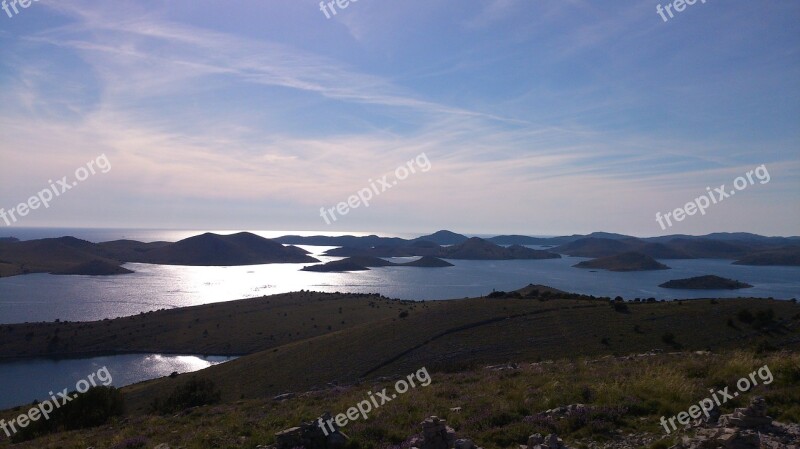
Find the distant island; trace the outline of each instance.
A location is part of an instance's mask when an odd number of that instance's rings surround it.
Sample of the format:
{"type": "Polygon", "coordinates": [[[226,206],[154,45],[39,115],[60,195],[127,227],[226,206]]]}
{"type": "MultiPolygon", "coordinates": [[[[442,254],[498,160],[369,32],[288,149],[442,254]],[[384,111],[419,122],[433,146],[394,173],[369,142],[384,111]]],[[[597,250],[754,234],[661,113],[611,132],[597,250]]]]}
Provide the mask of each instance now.
{"type": "Polygon", "coordinates": [[[730,290],[748,288],[754,287],[745,283],[713,275],[706,275],[695,277],[668,281],[659,285],[658,287],[674,289],[686,289],[717,290],[730,290]]]}
{"type": "MultiPolygon", "coordinates": [[[[800,266],[800,237],[767,237],[749,233],[714,233],[702,236],[672,235],[644,238],[605,232],[595,232],[590,234],[553,237],[533,237],[521,235],[501,235],[480,240],[496,245],[524,245],[548,247],[547,253],[582,257],[597,258],[617,255],[630,252],[637,252],[656,259],[692,259],[696,258],[729,259],[739,264],[754,265],[783,265],[800,266]]],[[[327,255],[346,257],[358,255],[369,255],[379,257],[393,257],[429,255],[446,258],[455,258],[441,249],[453,247],[467,243],[470,237],[445,230],[433,233],[408,240],[394,237],[381,237],[373,235],[363,237],[349,236],[314,236],[310,237],[286,236],[275,239],[282,243],[341,247],[328,251],[327,255]]]]}
{"type": "Polygon", "coordinates": [[[207,233],[181,240],[175,243],[163,242],[145,243],[129,240],[122,240],[100,243],[94,243],[72,237],[68,237],[23,241],[12,239],[0,239],[0,277],[32,273],[46,273],[80,275],[102,275],[123,274],[131,271],[119,266],[131,262],[172,265],[207,266],[231,266],[276,263],[296,263],[319,262],[304,250],[294,246],[285,246],[275,241],[245,232],[228,235],[207,233]]]}
{"type": "Polygon", "coordinates": [[[578,263],[573,267],[582,268],[601,269],[611,271],[622,272],[639,271],[662,270],[670,269],[670,267],[660,263],[651,257],[640,253],[632,252],[612,256],[604,257],[578,263]]]}
{"type": "Polygon", "coordinates": [[[302,268],[301,271],[320,272],[335,272],[366,271],[370,268],[391,266],[402,267],[435,268],[451,267],[453,264],[437,258],[429,256],[424,256],[417,260],[405,263],[395,263],[377,257],[367,256],[355,256],[318,265],[313,265],[302,268]]]}
{"type": "Polygon", "coordinates": [[[766,266],[800,266],[800,246],[796,247],[787,247],[764,251],[748,255],[739,260],[735,261],[734,264],[741,265],[766,266]]]}
{"type": "Polygon", "coordinates": [[[441,246],[433,241],[416,239],[401,245],[389,246],[385,245],[366,248],[362,247],[347,247],[337,248],[327,251],[324,255],[344,257],[364,256],[381,257],[396,257],[427,256],[447,259],[462,260],[503,260],[526,259],[554,259],[562,257],[553,252],[528,248],[520,245],[502,246],[493,243],[487,240],[475,237],[471,238],[466,238],[460,243],[449,246],[441,246]]]}
{"type": "Polygon", "coordinates": [[[124,274],[128,269],[110,269],[130,262],[173,265],[204,266],[228,266],[279,263],[314,263],[319,261],[295,245],[336,246],[324,255],[340,257],[427,257],[458,260],[521,260],[556,259],[565,255],[598,259],[576,265],[581,268],[610,269],[614,271],[631,271],[668,268],[654,260],[705,258],[728,259],[740,265],[779,266],[800,266],[800,237],[768,237],[747,233],[715,233],[702,236],[677,235],[643,238],[605,232],[555,237],[532,237],[521,235],[502,235],[485,239],[442,230],[412,239],[376,236],[302,236],[292,235],[269,239],[245,232],[228,235],[206,233],[175,242],[141,242],[128,240],[94,243],[71,237],[65,237],[22,241],[10,236],[0,237],[0,277],[37,273],[51,273],[101,275],[124,274]],[[634,253],[648,258],[631,258],[634,253]],[[603,260],[617,255],[617,259],[603,260]]]}
{"type": "Polygon", "coordinates": [[[135,273],[133,271],[112,263],[102,260],[93,260],[72,267],[52,272],[52,274],[61,275],[77,275],[104,276],[135,273]]]}

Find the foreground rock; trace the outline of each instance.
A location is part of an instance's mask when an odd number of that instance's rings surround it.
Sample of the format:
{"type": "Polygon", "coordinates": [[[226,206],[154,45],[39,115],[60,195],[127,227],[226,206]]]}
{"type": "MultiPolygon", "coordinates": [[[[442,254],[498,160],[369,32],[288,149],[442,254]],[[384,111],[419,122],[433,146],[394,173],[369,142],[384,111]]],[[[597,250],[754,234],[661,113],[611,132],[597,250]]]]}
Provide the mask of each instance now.
{"type": "Polygon", "coordinates": [[[766,413],[767,408],[765,400],[760,397],[755,397],[748,407],[735,409],[734,413],[720,416],[718,423],[700,421],[696,424],[701,427],[693,437],[684,437],[682,442],[672,447],[671,449],[757,449],[763,448],[776,449],[800,449],[800,425],[792,424],[785,424],[774,422],[766,413]]]}
{"type": "MultiPolygon", "coordinates": [[[[344,433],[340,432],[334,421],[329,424],[333,427],[333,431],[326,428],[326,432],[321,428],[318,421],[304,422],[298,427],[287,429],[276,434],[276,443],[271,446],[258,446],[258,448],[267,449],[293,449],[301,447],[307,449],[340,449],[344,447],[349,439],[344,433]]],[[[327,423],[331,418],[330,414],[326,413],[320,419],[327,423]]]]}
{"type": "Polygon", "coordinates": [[[520,449],[569,449],[556,434],[550,434],[543,438],[540,434],[535,434],[530,436],[526,445],[520,445],[520,449]]]}

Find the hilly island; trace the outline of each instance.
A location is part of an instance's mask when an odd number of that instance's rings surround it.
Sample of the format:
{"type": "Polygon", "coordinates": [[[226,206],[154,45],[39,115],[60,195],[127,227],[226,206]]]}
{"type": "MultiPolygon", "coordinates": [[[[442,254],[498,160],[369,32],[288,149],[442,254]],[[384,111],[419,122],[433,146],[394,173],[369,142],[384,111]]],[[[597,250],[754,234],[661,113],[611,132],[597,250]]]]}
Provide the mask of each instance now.
{"type": "MultiPolygon", "coordinates": [[[[225,235],[206,233],[175,242],[143,242],[124,240],[96,243],[69,237],[24,241],[11,238],[0,239],[0,277],[41,272],[96,275],[123,274],[116,267],[125,263],[141,263],[196,266],[229,266],[276,263],[312,263],[320,261],[295,245],[332,246],[338,247],[327,251],[324,255],[339,257],[367,256],[380,258],[425,256],[442,259],[465,260],[530,260],[559,258],[564,255],[593,258],[626,257],[632,265],[624,263],[617,269],[632,270],[657,266],[640,256],[655,259],[730,259],[734,264],[769,266],[800,266],[800,237],[766,237],[750,234],[712,234],[696,237],[681,235],[644,238],[604,233],[545,238],[518,236],[499,236],[488,238],[469,237],[449,231],[439,231],[432,234],[409,239],[371,235],[362,237],[352,236],[285,236],[270,240],[248,232],[225,235]]],[[[616,266],[613,258],[610,263],[602,260],[581,265],[616,266]]]]}

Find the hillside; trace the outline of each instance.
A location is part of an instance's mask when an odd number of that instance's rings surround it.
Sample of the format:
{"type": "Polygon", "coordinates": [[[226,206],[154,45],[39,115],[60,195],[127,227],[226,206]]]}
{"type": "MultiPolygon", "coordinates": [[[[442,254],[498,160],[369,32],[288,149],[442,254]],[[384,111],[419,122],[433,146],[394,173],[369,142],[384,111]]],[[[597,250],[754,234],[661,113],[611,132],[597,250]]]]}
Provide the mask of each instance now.
{"type": "Polygon", "coordinates": [[[69,357],[121,353],[158,353],[238,355],[251,353],[363,324],[397,317],[400,312],[409,308],[421,306],[414,302],[393,300],[374,294],[333,294],[309,292],[298,292],[176,309],[162,310],[109,320],[92,322],[67,322],[0,325],[0,359],[39,357],[69,357]]]}
{"type": "Polygon", "coordinates": [[[275,241],[245,232],[229,235],[220,235],[208,233],[192,237],[173,243],[163,242],[145,243],[128,240],[121,240],[97,244],[72,237],[23,241],[6,240],[0,241],[0,277],[31,273],[89,274],[122,274],[130,271],[125,269],[113,269],[126,262],[133,262],[175,265],[216,266],[249,265],[254,264],[319,262],[299,247],[285,246],[275,241]]]}
{"type": "Polygon", "coordinates": [[[437,268],[454,266],[453,264],[437,258],[429,256],[424,256],[414,261],[403,263],[397,263],[388,261],[378,257],[366,256],[363,255],[350,257],[340,260],[330,262],[323,264],[304,267],[301,271],[322,272],[337,272],[360,271],[365,271],[370,268],[391,266],[396,267],[437,268]]]}
{"type": "Polygon", "coordinates": [[[402,264],[400,265],[405,266],[411,267],[434,268],[438,268],[449,267],[453,266],[453,264],[435,257],[428,256],[424,256],[416,260],[402,264]]]}
{"type": "Polygon", "coordinates": [[[758,252],[748,255],[734,262],[734,264],[741,265],[768,266],[800,266],[800,246],[792,246],[778,249],[758,252]]]}
{"type": "Polygon", "coordinates": [[[62,275],[80,275],[101,276],[105,276],[125,274],[129,274],[134,272],[114,263],[110,263],[102,260],[95,259],[88,262],[79,264],[62,270],[55,271],[51,274],[62,275]]]}
{"type": "Polygon", "coordinates": [[[438,257],[446,259],[483,260],[529,259],[543,259],[560,258],[560,255],[547,251],[532,249],[517,245],[513,245],[509,247],[503,247],[492,243],[486,240],[474,237],[460,244],[442,248],[438,253],[438,257]]]}
{"type": "Polygon", "coordinates": [[[362,236],[354,236],[350,235],[340,236],[326,236],[324,235],[310,236],[289,235],[276,238],[275,241],[285,244],[298,245],[327,246],[336,246],[358,248],[370,248],[376,246],[395,246],[407,244],[408,240],[400,238],[384,237],[380,237],[376,235],[362,236]]]}
{"type": "Polygon", "coordinates": [[[25,241],[6,241],[0,242],[0,258],[5,268],[0,267],[0,275],[6,276],[20,274],[76,270],[82,265],[97,261],[110,265],[120,266],[121,261],[101,253],[96,245],[90,242],[71,237],[25,241]]]}
{"type": "MultiPolygon", "coordinates": [[[[370,270],[366,266],[353,261],[351,258],[333,261],[322,264],[306,266],[301,269],[301,271],[326,273],[329,272],[333,273],[342,272],[365,271],[370,270]]],[[[362,260],[368,259],[365,257],[361,257],[362,260]]],[[[384,265],[375,265],[378,266],[386,266],[384,265]]]]}
{"type": "Polygon", "coordinates": [[[318,262],[315,258],[308,256],[306,251],[293,246],[285,246],[275,241],[261,237],[251,233],[242,232],[230,235],[219,235],[211,233],[207,233],[189,238],[145,252],[137,262],[173,265],[216,266],[248,265],[272,263],[293,263],[318,262]]]}
{"type": "Polygon", "coordinates": [[[370,248],[350,247],[336,248],[326,251],[324,255],[345,257],[354,256],[387,257],[429,256],[447,259],[474,260],[544,259],[560,258],[561,256],[552,252],[533,249],[518,245],[514,245],[507,247],[501,246],[484,239],[474,237],[450,246],[443,246],[426,239],[420,240],[397,246],[379,246],[370,248]]]}
{"type": "MultiPolygon", "coordinates": [[[[582,356],[645,351],[654,348],[719,349],[740,347],[766,339],[777,345],[798,340],[798,313],[800,309],[791,302],[753,300],[693,301],[669,303],[630,303],[628,313],[621,313],[604,301],[557,299],[543,301],[527,299],[494,299],[447,300],[441,304],[426,303],[408,310],[408,317],[387,319],[291,343],[204,370],[200,375],[221,387],[224,401],[269,397],[289,391],[308,391],[331,383],[352,382],[360,378],[390,375],[426,366],[433,370],[457,370],[486,364],[503,363],[509,360],[533,360],[564,355],[582,356]],[[743,323],[736,325],[738,313],[743,309],[758,310],[771,309],[775,320],[765,324],[782,330],[778,333],[763,332],[743,323]],[[268,378],[242,377],[242,373],[269,372],[268,378]],[[666,343],[663,336],[668,333],[678,336],[666,343]]],[[[133,410],[142,410],[153,398],[162,396],[174,387],[174,382],[162,379],[131,387],[125,391],[133,410]]]]}
{"type": "MultiPolygon", "coordinates": [[[[800,391],[795,383],[800,373],[800,355],[795,351],[761,353],[739,350],[715,353],[651,351],[614,356],[559,358],[541,360],[509,359],[505,364],[462,370],[437,371],[426,367],[428,386],[418,385],[343,429],[351,439],[350,447],[414,447],[409,438],[421,431],[420,422],[432,415],[440,416],[456,431],[458,438],[468,438],[486,449],[518,449],[533,434],[557,433],[570,448],[619,449],[667,449],[696,431],[666,434],[659,423],[662,416],[674,416],[707,395],[709,385],[732,386],[747,373],[766,366],[775,379],[768,385],[756,374],[759,385],[751,391],[722,405],[720,411],[726,414],[746,405],[757,395],[765,397],[770,416],[783,423],[800,422],[800,391]]],[[[55,434],[12,446],[4,439],[0,439],[0,448],[31,449],[84,449],[88,447],[123,449],[135,447],[192,449],[225,448],[265,448],[276,442],[276,433],[315,420],[324,413],[341,414],[365,399],[368,391],[393,390],[396,381],[423,368],[417,367],[409,371],[356,383],[339,384],[312,391],[299,391],[282,398],[243,399],[235,402],[197,407],[176,414],[125,416],[95,428],[55,434]]],[[[192,375],[180,375],[173,384],[184,382],[192,375]]],[[[0,417],[11,418],[11,413],[0,413],[0,417]]]]}
{"type": "Polygon", "coordinates": [[[619,254],[631,250],[632,246],[630,243],[618,240],[592,237],[582,239],[552,248],[553,251],[561,254],[565,254],[576,257],[588,257],[592,258],[605,257],[619,254]]]}
{"type": "Polygon", "coordinates": [[[411,242],[420,241],[432,242],[439,245],[453,245],[462,243],[469,239],[467,238],[469,237],[446,230],[441,230],[429,235],[424,235],[412,240],[411,242]]]}
{"type": "MultiPolygon", "coordinates": [[[[490,298],[424,302],[398,301],[371,295],[344,295],[303,292],[164,311],[92,323],[47,323],[0,326],[0,354],[36,356],[51,347],[59,352],[93,348],[95,354],[129,351],[251,355],[195,373],[141,383],[123,389],[128,416],[101,428],[51,435],[15,447],[45,449],[99,447],[144,434],[152,446],[165,442],[184,448],[208,448],[207,432],[220,435],[212,441],[249,441],[251,447],[272,442],[276,432],[315,418],[327,410],[337,414],[363,399],[365,393],[392,378],[426,368],[434,381],[430,389],[413,389],[384,413],[377,413],[367,422],[354,422],[346,433],[363,444],[392,441],[397,445],[417,430],[419,421],[430,414],[448,417],[457,429],[491,448],[515,447],[537,428],[528,416],[578,402],[598,407],[618,407],[603,426],[558,428],[563,437],[578,441],[589,436],[611,438],[619,428],[651,435],[649,441],[660,440],[658,416],[683,410],[694,396],[721,377],[725,385],[759,366],[753,355],[725,352],[755,347],[797,349],[800,344],[800,307],[794,302],[757,299],[699,300],[667,302],[630,302],[623,308],[605,298],[593,299],[534,285],[490,298]],[[154,398],[164,398],[193,378],[210,380],[221,393],[222,404],[177,414],[154,416],[146,414],[154,398]],[[496,427],[484,427],[485,419],[498,419],[496,427]],[[396,434],[374,433],[375,425],[396,434]],[[287,393],[279,402],[271,398],[287,393]]],[[[800,419],[800,409],[789,405],[800,403],[800,392],[784,372],[797,368],[796,351],[767,358],[777,377],[767,393],[781,419],[800,419]]],[[[15,412],[0,412],[2,418],[15,412]]]]}

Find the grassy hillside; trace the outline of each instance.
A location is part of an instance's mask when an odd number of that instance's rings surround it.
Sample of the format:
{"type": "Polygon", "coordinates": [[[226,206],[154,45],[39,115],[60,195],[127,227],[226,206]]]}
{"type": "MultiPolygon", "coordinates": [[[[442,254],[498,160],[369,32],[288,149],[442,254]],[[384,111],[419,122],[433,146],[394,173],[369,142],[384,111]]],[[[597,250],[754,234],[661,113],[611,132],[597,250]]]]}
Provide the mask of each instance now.
{"type": "Polygon", "coordinates": [[[71,356],[128,352],[148,352],[229,355],[247,354],[370,322],[397,319],[401,311],[421,307],[416,302],[391,300],[377,295],[299,292],[177,309],[156,311],[118,319],[88,322],[27,323],[0,326],[0,358],[44,356],[71,356]]]}
{"type": "MultiPolygon", "coordinates": [[[[393,448],[420,431],[419,422],[431,414],[445,418],[461,437],[468,437],[486,449],[517,448],[533,433],[557,432],[573,448],[614,447],[668,448],[681,434],[667,436],[658,423],[661,416],[673,416],[707,396],[709,387],[732,386],[741,377],[767,364],[775,380],[723,405],[723,414],[745,405],[754,394],[766,396],[769,415],[783,422],[800,422],[800,353],[790,352],[757,355],[750,352],[737,351],[708,354],[683,353],[669,354],[643,354],[631,357],[574,358],[530,363],[520,363],[516,369],[498,370],[481,367],[457,373],[428,370],[432,381],[428,387],[418,386],[370,413],[367,420],[355,421],[343,429],[352,439],[350,448],[393,448]],[[559,418],[544,411],[577,403],[586,404],[588,412],[559,418]]],[[[276,432],[316,418],[325,412],[341,413],[365,399],[367,392],[393,386],[393,380],[366,382],[305,393],[281,402],[270,399],[247,399],[228,404],[200,407],[179,414],[134,416],[116,420],[99,428],[61,433],[12,446],[0,438],[0,448],[39,449],[96,449],[151,448],[166,442],[170,447],[187,449],[234,448],[251,449],[274,442],[276,432]]],[[[250,377],[269,377],[270,371],[248,373],[250,377]]],[[[398,376],[412,372],[399,371],[398,376]]]]}
{"type": "MultiPolygon", "coordinates": [[[[662,303],[610,304],[606,301],[571,299],[478,298],[424,304],[411,310],[405,318],[380,320],[294,342],[204,370],[198,376],[212,381],[221,388],[223,401],[270,397],[278,394],[323,388],[332,382],[350,383],[362,378],[391,375],[426,366],[435,370],[462,370],[485,364],[570,356],[592,356],[646,351],[655,348],[667,350],[720,350],[747,347],[796,347],[800,341],[800,307],[790,302],[755,299],[703,300],[662,303]]],[[[184,381],[179,378],[156,380],[126,388],[131,412],[141,413],[155,397],[163,397],[184,381]]]]}

